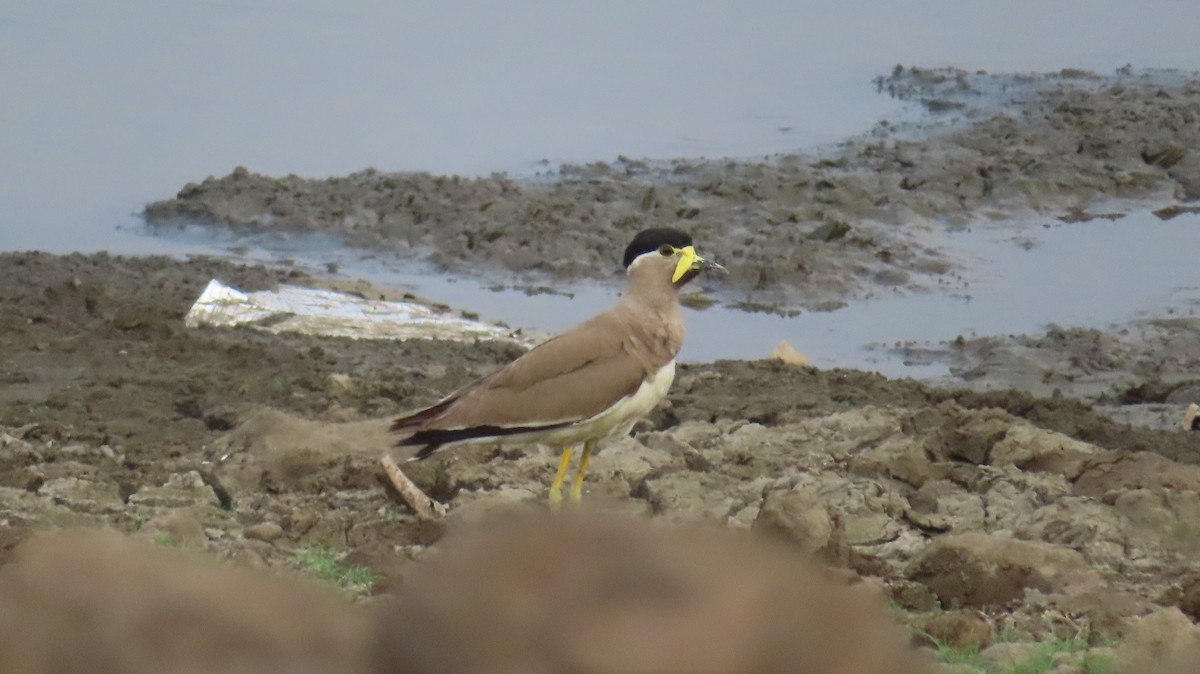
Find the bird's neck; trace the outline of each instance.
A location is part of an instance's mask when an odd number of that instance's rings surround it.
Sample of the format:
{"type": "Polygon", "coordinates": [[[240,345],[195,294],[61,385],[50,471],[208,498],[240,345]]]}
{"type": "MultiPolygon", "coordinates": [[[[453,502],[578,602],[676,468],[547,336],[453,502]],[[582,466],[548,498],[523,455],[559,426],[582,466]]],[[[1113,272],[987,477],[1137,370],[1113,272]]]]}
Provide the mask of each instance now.
{"type": "Polygon", "coordinates": [[[684,323],[678,300],[678,291],[671,283],[654,282],[655,279],[639,279],[632,274],[627,289],[618,304],[618,312],[625,315],[631,330],[637,332],[644,343],[654,345],[654,349],[668,359],[673,358],[682,345],[684,334],[684,323]]]}
{"type": "Polygon", "coordinates": [[[678,313],[679,307],[679,291],[671,283],[655,278],[648,278],[644,275],[630,275],[622,300],[623,303],[635,304],[645,309],[664,314],[671,314],[678,313]]]}
{"type": "Polygon", "coordinates": [[[642,263],[633,265],[628,273],[624,296],[646,306],[664,310],[678,307],[679,290],[670,280],[670,269],[642,263]]]}

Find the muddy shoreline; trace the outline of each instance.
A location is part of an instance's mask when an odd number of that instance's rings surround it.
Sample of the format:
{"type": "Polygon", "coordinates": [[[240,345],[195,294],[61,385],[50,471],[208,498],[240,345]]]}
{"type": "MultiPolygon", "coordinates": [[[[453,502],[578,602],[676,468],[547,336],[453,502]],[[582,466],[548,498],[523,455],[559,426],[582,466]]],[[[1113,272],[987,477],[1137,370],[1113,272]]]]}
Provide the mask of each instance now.
{"type": "Polygon", "coordinates": [[[721,255],[733,273],[709,288],[731,302],[749,300],[778,311],[828,309],[882,292],[961,289],[957,265],[931,242],[930,233],[1000,219],[1081,221],[1106,212],[1101,201],[1136,200],[1157,206],[1200,198],[1200,131],[1200,78],[1175,71],[1122,72],[1111,76],[1069,70],[1047,75],[996,75],[948,69],[899,69],[876,83],[881,93],[921,102],[930,112],[923,122],[881,123],[860,137],[821,150],[746,160],[618,160],[562,167],[535,178],[438,176],[421,173],[384,173],[372,169],[328,179],[260,175],[244,168],[184,186],[176,197],[147,205],[143,216],[156,229],[198,224],[244,232],[323,232],[341,237],[353,247],[399,251],[456,274],[490,274],[528,285],[618,276],[615,254],[635,232],[646,227],[683,225],[694,233],[702,248],[721,255]]]}

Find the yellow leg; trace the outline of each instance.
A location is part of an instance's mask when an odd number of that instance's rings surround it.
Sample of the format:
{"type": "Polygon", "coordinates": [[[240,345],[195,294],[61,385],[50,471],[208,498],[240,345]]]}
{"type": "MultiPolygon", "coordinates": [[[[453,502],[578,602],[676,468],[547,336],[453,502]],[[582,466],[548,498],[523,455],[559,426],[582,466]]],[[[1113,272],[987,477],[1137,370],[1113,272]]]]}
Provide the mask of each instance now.
{"type": "Polygon", "coordinates": [[[585,443],[580,460],[569,494],[570,501],[577,504],[581,501],[582,491],[582,485],[587,464],[595,445],[591,440],[585,443]]]}
{"type": "Polygon", "coordinates": [[[561,490],[572,452],[572,448],[568,447],[563,450],[557,471],[549,493],[549,500],[552,509],[557,509],[561,503],[562,499],[562,495],[561,490]]]}

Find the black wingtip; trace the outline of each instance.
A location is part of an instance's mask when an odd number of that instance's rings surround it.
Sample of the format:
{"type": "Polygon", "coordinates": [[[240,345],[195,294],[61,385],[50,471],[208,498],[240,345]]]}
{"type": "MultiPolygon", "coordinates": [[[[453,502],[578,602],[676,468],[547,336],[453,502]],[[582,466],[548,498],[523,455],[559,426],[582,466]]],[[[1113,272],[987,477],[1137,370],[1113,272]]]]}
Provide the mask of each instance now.
{"type": "Polygon", "coordinates": [[[414,455],[413,460],[422,460],[429,457],[445,445],[469,440],[492,439],[498,440],[503,437],[525,433],[551,430],[568,426],[570,421],[542,426],[503,427],[491,425],[485,425],[459,429],[426,429],[417,431],[397,442],[396,447],[424,446],[414,455]]]}
{"type": "MultiPolygon", "coordinates": [[[[441,447],[443,443],[434,441],[430,441],[427,437],[417,437],[421,435],[429,433],[429,431],[420,431],[396,442],[392,447],[410,449],[415,446],[421,446],[419,450],[407,460],[410,462],[423,460],[428,458],[436,452],[441,447]]],[[[394,426],[392,430],[397,430],[394,426]]]]}
{"type": "Polygon", "coordinates": [[[433,455],[441,446],[440,444],[428,444],[421,448],[413,457],[414,462],[426,459],[433,455]]]}

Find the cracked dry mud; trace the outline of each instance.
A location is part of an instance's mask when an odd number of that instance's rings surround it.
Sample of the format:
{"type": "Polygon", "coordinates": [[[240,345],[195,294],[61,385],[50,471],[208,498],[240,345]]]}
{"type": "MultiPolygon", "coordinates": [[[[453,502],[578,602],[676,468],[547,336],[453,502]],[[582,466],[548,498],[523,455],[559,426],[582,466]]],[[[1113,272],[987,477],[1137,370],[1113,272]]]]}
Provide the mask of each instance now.
{"type": "MultiPolygon", "coordinates": [[[[896,606],[900,620],[916,630],[980,643],[1076,635],[1099,645],[1137,632],[1148,616],[1190,635],[1172,615],[1199,616],[1200,433],[1120,424],[1083,402],[1064,397],[1039,398],[1017,391],[956,391],[850,370],[821,371],[769,361],[683,364],[670,397],[629,437],[598,455],[587,480],[587,508],[674,522],[708,522],[780,539],[847,573],[896,606]]],[[[3,394],[0,409],[0,565],[34,532],[97,524],[250,568],[297,569],[299,551],[316,547],[344,552],[343,564],[371,568],[374,584],[354,590],[360,601],[391,593],[443,537],[503,511],[541,508],[554,459],[549,448],[520,452],[469,451],[412,466],[411,478],[452,507],[445,522],[423,523],[390,496],[378,476],[377,457],[387,447],[386,420],[401,410],[424,404],[515,355],[511,345],[358,341],[221,328],[185,329],[181,317],[207,280],[215,275],[250,288],[297,280],[297,272],[235,266],[220,260],[0,254],[0,273],[13,281],[0,290],[3,394]]]]}

